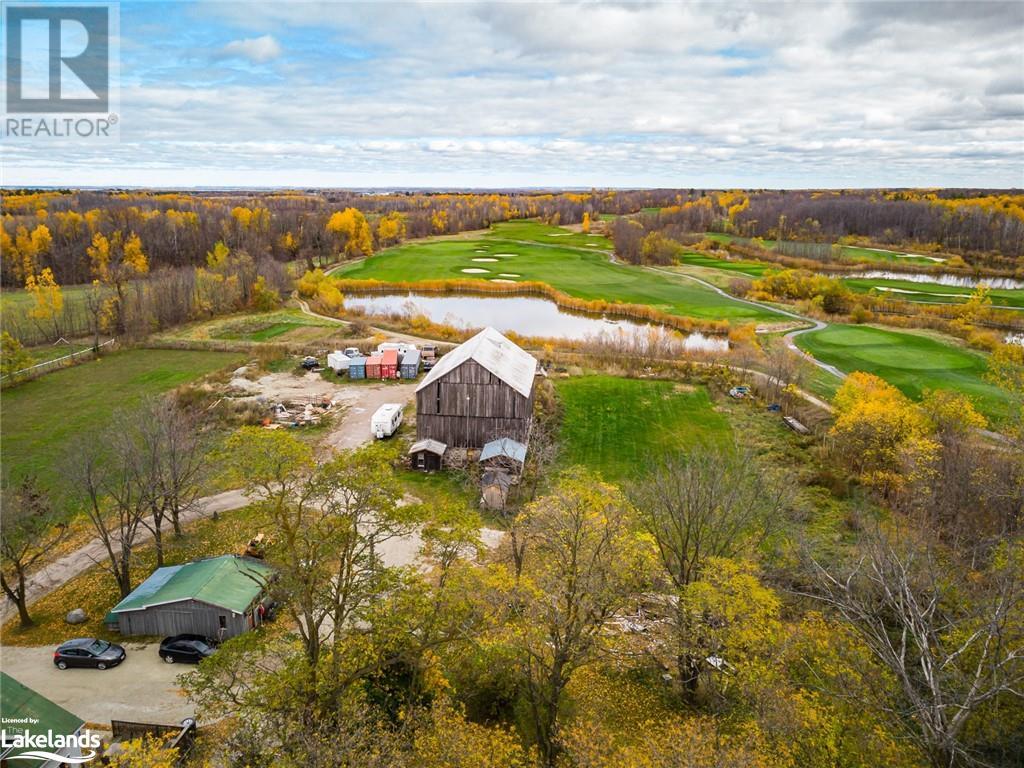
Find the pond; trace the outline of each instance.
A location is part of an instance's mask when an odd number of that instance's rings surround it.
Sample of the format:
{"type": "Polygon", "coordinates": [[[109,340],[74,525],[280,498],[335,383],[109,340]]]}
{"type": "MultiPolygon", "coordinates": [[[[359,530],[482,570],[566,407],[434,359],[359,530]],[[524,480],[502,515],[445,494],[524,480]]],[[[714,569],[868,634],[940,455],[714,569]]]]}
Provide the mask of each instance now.
{"type": "MultiPolygon", "coordinates": [[[[357,309],[368,315],[424,315],[432,321],[466,329],[490,326],[502,332],[513,332],[525,336],[557,339],[582,340],[601,336],[626,337],[645,335],[656,325],[620,318],[582,314],[563,310],[550,300],[535,297],[507,296],[441,295],[410,293],[397,294],[345,295],[344,304],[347,309],[357,309]]],[[[690,351],[727,351],[728,340],[694,333],[684,339],[683,348],[690,351]]]]}
{"type": "Polygon", "coordinates": [[[929,274],[898,272],[882,270],[873,270],[848,274],[842,277],[854,279],[875,279],[898,280],[919,283],[929,283],[952,287],[971,288],[983,285],[993,289],[1015,290],[1024,288],[1024,280],[997,277],[977,278],[967,276],[948,274],[929,274]]]}

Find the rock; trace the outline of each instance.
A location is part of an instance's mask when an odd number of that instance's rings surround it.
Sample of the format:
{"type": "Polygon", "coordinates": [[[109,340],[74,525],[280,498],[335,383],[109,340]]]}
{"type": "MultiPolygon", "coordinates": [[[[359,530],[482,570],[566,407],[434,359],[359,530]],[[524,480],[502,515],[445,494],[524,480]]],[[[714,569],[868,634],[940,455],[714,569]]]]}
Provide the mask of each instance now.
{"type": "Polygon", "coordinates": [[[84,610],[80,608],[70,611],[65,618],[66,623],[74,625],[83,623],[87,621],[87,616],[84,610]]]}

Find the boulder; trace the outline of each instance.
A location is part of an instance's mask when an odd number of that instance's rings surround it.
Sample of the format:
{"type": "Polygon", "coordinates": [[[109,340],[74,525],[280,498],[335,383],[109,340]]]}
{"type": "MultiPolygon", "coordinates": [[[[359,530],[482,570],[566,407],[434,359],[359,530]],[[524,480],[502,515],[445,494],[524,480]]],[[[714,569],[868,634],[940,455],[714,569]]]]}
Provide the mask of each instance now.
{"type": "Polygon", "coordinates": [[[74,625],[81,624],[87,621],[87,616],[84,610],[80,608],[70,611],[65,618],[66,623],[74,625]]]}

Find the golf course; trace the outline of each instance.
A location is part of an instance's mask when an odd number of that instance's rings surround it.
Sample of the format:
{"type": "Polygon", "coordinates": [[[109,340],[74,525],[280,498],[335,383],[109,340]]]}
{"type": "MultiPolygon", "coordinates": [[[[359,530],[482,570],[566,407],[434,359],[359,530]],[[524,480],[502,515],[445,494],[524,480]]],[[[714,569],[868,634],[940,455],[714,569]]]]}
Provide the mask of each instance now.
{"type": "Polygon", "coordinates": [[[900,332],[867,326],[832,325],[824,329],[796,336],[796,343],[801,349],[847,373],[862,371],[874,374],[893,384],[911,398],[919,399],[925,391],[944,389],[961,391],[971,397],[979,411],[996,422],[1006,413],[1008,402],[1005,395],[994,385],[985,380],[986,360],[982,354],[960,347],[923,332],[900,332]]]}
{"type": "Polygon", "coordinates": [[[502,282],[541,281],[575,297],[587,300],[598,299],[648,305],[670,314],[705,320],[727,320],[737,322],[769,322],[780,319],[776,313],[729,298],[685,278],[674,279],[610,261],[610,243],[605,239],[531,221],[515,221],[494,225],[489,233],[474,237],[441,238],[391,248],[360,262],[342,267],[333,273],[342,278],[390,281],[413,281],[447,279],[476,279],[502,282]]]}

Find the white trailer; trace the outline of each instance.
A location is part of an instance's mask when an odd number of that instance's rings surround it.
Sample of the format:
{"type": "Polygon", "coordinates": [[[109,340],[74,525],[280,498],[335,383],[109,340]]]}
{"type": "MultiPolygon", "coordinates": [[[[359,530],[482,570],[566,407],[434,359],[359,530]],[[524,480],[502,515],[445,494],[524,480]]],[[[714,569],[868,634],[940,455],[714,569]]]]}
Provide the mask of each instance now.
{"type": "Polygon", "coordinates": [[[378,439],[382,439],[392,436],[397,430],[402,423],[403,413],[403,408],[401,404],[393,403],[389,403],[381,406],[373,415],[371,421],[371,434],[378,439]]]}
{"type": "Polygon", "coordinates": [[[327,359],[327,366],[339,374],[349,371],[348,370],[352,359],[342,352],[337,350],[328,354],[327,359]]]}
{"type": "Polygon", "coordinates": [[[382,353],[387,350],[397,350],[400,357],[406,354],[407,352],[416,350],[415,344],[406,342],[383,342],[378,345],[377,354],[382,353]]]}

